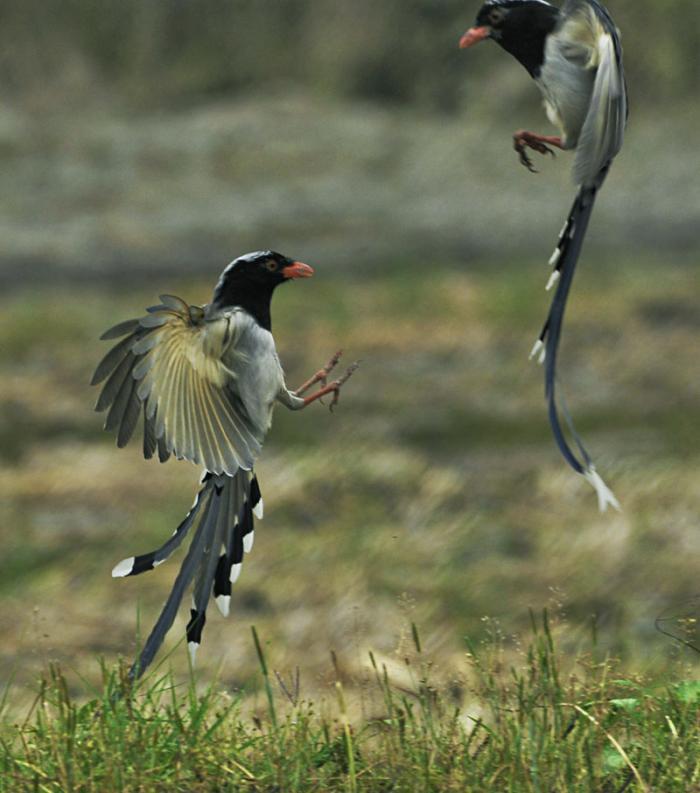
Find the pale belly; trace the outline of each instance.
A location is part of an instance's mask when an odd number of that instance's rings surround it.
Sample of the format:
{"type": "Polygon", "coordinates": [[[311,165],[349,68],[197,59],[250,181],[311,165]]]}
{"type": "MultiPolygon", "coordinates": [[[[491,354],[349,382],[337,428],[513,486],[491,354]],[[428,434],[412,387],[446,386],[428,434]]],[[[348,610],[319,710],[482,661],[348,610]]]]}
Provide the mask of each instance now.
{"type": "Polygon", "coordinates": [[[236,359],[228,363],[235,377],[235,389],[242,401],[250,418],[264,433],[271,424],[273,404],[284,383],[284,376],[276,351],[272,334],[252,323],[243,333],[237,345],[236,359]]]}
{"type": "Polygon", "coordinates": [[[545,64],[536,82],[543,96],[545,109],[549,120],[560,131],[564,148],[570,149],[576,146],[589,109],[595,74],[593,70],[583,68],[581,64],[564,56],[557,41],[550,41],[547,46],[545,64]]]}

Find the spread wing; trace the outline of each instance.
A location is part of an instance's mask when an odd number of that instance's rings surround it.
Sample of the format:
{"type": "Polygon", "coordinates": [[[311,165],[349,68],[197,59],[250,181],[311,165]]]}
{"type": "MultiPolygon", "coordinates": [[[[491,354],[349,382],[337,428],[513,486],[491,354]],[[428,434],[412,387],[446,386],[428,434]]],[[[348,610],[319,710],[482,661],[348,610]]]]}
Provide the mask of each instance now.
{"type": "Polygon", "coordinates": [[[622,49],[618,31],[606,9],[596,0],[567,0],[562,10],[562,20],[558,36],[571,42],[572,51],[585,52],[586,58],[583,68],[596,72],[589,107],[578,139],[574,169],[574,182],[590,187],[597,183],[598,178],[621,148],[628,111],[622,56],[622,49]]]}
{"type": "Polygon", "coordinates": [[[206,320],[202,308],[190,306],[178,298],[168,295],[161,295],[162,304],[149,308],[147,316],[119,324],[102,335],[103,340],[125,337],[110,350],[97,367],[91,384],[105,382],[96,406],[97,411],[109,410],[104,428],[117,431],[118,446],[123,447],[131,439],[142,408],[144,416],[144,455],[150,459],[157,449],[160,459],[165,460],[171,454],[203,466],[212,473],[234,475],[239,468],[250,470],[261,448],[264,431],[254,425],[236,391],[236,384],[231,370],[222,363],[222,354],[233,355],[240,328],[237,311],[211,321],[206,320]]]}

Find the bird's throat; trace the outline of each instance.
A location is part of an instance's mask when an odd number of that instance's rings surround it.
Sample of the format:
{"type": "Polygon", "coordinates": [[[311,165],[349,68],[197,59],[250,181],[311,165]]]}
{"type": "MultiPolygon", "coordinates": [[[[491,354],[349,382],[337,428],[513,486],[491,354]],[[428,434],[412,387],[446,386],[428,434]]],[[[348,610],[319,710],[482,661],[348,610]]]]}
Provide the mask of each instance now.
{"type": "Polygon", "coordinates": [[[523,4],[522,8],[512,11],[509,23],[502,31],[500,37],[495,40],[524,66],[533,78],[537,78],[541,71],[545,56],[545,44],[546,38],[555,28],[559,15],[559,11],[556,7],[540,2],[523,4]]]}
{"type": "Polygon", "coordinates": [[[240,307],[252,316],[263,329],[271,331],[271,302],[274,286],[269,286],[231,279],[214,304],[219,308],[240,307]]]}

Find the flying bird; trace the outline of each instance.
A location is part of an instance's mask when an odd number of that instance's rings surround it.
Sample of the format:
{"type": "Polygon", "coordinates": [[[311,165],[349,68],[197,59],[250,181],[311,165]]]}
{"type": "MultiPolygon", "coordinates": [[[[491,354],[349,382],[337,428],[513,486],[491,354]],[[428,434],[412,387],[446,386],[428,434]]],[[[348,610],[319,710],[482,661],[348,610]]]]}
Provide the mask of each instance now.
{"type": "Polygon", "coordinates": [[[134,576],[158,567],[181,545],[189,531],[194,535],[165,606],[129,673],[132,680],[140,677],[151,663],[175,619],[184,594],[193,582],[193,601],[186,633],[192,660],[201,641],[210,596],[224,616],[228,616],[232,584],[239,578],[244,553],[253,549],[254,519],[263,517],[263,502],[254,467],[270,424],[276,400],[290,410],[299,410],[328,394],[331,409],[337,404],[341,388],[358,366],[354,364],[339,378],[327,383],[330,372],[339,363],[340,351],[295,392],[287,387],[271,331],[271,298],[276,288],[289,280],[313,276],[312,267],[269,250],[242,255],[224,269],[209,304],[196,307],[173,295],[160,295],[160,304],[147,308],[145,316],[117,324],[100,337],[105,340],[121,339],[101,360],[92,379],[93,386],[104,382],[95,410],[108,411],[104,429],[116,432],[118,447],[124,447],[132,437],[139,418],[143,413],[143,454],[148,459],[157,454],[162,463],[172,455],[203,467],[204,474],[192,508],[170,538],[157,550],[121,561],[112,572],[113,577],[134,576]]]}
{"type": "Polygon", "coordinates": [[[545,364],[545,391],[553,434],[561,452],[570,466],[589,481],[596,490],[601,512],[609,505],[619,509],[618,501],[599,475],[573,424],[563,400],[558,399],[556,370],[558,349],[566,304],[596,196],[623,141],[628,109],[619,32],[608,12],[598,0],[567,0],[560,9],[543,0],[488,0],[478,12],[475,25],[462,36],[460,46],[464,49],[491,38],[519,61],[535,81],[543,96],[547,117],[559,130],[559,136],[544,135],[522,130],[514,133],[513,142],[521,162],[530,170],[534,170],[527,149],[553,155],[552,147],[575,152],[573,175],[578,192],[549,264],[554,268],[546,289],[556,288],[549,313],[531,354],[545,364]],[[569,429],[577,451],[567,441],[560,420],[561,413],[569,429]]]}

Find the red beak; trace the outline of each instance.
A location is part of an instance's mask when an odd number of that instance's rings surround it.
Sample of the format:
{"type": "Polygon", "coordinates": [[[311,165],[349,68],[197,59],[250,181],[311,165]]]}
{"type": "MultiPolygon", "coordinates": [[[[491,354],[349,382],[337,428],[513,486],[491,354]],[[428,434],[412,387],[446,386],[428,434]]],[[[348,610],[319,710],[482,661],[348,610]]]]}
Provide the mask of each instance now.
{"type": "Polygon", "coordinates": [[[483,40],[489,37],[491,33],[491,28],[487,26],[482,26],[480,27],[472,27],[463,35],[460,41],[460,49],[466,49],[483,40]]]}
{"type": "Polygon", "coordinates": [[[302,262],[294,261],[293,263],[285,267],[281,271],[282,275],[287,279],[302,278],[310,277],[314,274],[314,270],[308,265],[302,262]]]}

